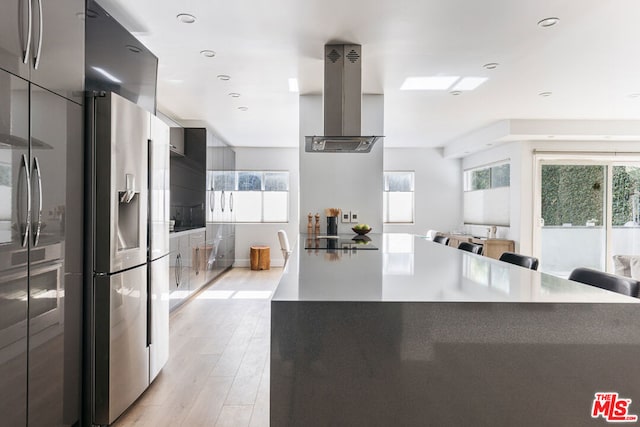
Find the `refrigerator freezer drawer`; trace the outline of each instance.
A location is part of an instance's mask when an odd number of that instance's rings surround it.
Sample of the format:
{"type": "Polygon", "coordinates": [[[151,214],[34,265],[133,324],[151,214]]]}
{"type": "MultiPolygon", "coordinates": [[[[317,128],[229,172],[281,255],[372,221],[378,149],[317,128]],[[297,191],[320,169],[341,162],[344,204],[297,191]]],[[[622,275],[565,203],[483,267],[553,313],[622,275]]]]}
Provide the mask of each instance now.
{"type": "Polygon", "coordinates": [[[146,264],[111,276],[99,276],[94,279],[94,358],[93,374],[95,381],[94,423],[103,425],[110,424],[119,416],[142,394],[149,384],[149,353],[147,345],[147,266],[146,264]]]}
{"type": "Polygon", "coordinates": [[[149,263],[150,273],[150,343],[149,347],[150,355],[150,382],[154,380],[157,375],[168,360],[169,354],[169,312],[170,256],[168,255],[149,263]]]}

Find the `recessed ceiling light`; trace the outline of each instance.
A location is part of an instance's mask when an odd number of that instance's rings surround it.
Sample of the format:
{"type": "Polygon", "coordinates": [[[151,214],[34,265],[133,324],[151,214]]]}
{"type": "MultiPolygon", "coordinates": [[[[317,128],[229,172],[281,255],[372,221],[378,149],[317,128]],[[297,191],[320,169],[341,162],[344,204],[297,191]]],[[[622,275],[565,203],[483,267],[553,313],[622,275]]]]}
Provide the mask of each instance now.
{"type": "Polygon", "coordinates": [[[540,95],[538,96],[544,97],[548,97],[552,95],[552,92],[542,92],[538,94],[540,95]]]}
{"type": "Polygon", "coordinates": [[[559,22],[559,18],[555,17],[551,17],[540,20],[537,24],[537,25],[544,28],[553,26],[559,22]]]}
{"type": "Polygon", "coordinates": [[[141,51],[142,50],[138,47],[133,45],[126,45],[126,48],[130,51],[134,53],[140,53],[141,51]]]}
{"type": "Polygon", "coordinates": [[[241,96],[239,93],[237,93],[231,92],[233,93],[229,93],[228,95],[233,98],[237,98],[241,96]]]}
{"type": "Polygon", "coordinates": [[[464,151],[464,154],[468,154],[471,152],[469,151],[464,151]]]}
{"type": "Polygon", "coordinates": [[[211,50],[203,50],[199,53],[205,57],[210,58],[215,57],[216,54],[217,53],[211,50]]]}
{"type": "Polygon", "coordinates": [[[238,110],[243,111],[247,111],[248,109],[249,108],[245,106],[242,106],[238,107],[238,110]]]}
{"type": "Polygon", "coordinates": [[[191,24],[195,22],[197,18],[193,15],[185,13],[181,13],[176,16],[176,18],[180,23],[191,24]]]}
{"type": "Polygon", "coordinates": [[[218,75],[217,78],[222,81],[226,81],[230,80],[230,76],[228,75],[218,75]]]}
{"type": "Polygon", "coordinates": [[[456,91],[450,91],[450,94],[456,96],[460,95],[462,92],[458,90],[454,90],[456,91]]]}
{"type": "Polygon", "coordinates": [[[92,66],[92,70],[93,69],[107,78],[113,82],[118,83],[122,83],[122,81],[107,71],[102,68],[96,66],[92,66]]]}
{"type": "Polygon", "coordinates": [[[640,97],[640,93],[631,93],[629,96],[629,97],[634,98],[638,98],[640,97]]]}
{"type": "Polygon", "coordinates": [[[552,139],[556,136],[552,135],[549,135],[548,138],[550,139],[552,139]]]}
{"type": "Polygon", "coordinates": [[[292,92],[299,92],[299,88],[298,79],[296,78],[289,78],[288,81],[289,91],[292,92]]]}
{"type": "Polygon", "coordinates": [[[486,146],[491,146],[494,144],[490,143],[487,143],[486,146]]]}
{"type": "Polygon", "coordinates": [[[489,79],[485,77],[465,77],[458,81],[452,89],[454,91],[467,91],[474,90],[489,79]]]}
{"type": "Polygon", "coordinates": [[[483,65],[484,68],[487,69],[491,70],[496,69],[499,65],[499,63],[491,62],[493,63],[488,63],[483,65]]]}
{"type": "Polygon", "coordinates": [[[407,77],[399,90],[446,90],[450,88],[452,84],[456,82],[459,78],[459,76],[429,76],[425,77],[407,77]]]}

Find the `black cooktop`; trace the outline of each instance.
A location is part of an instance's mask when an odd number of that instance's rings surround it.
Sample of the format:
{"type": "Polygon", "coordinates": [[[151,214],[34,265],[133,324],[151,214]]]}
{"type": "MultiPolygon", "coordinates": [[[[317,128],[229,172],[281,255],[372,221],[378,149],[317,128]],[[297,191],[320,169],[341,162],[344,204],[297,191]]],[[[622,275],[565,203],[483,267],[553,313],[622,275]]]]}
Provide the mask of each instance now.
{"type": "Polygon", "coordinates": [[[305,239],[305,249],[332,250],[336,250],[340,249],[345,250],[379,250],[372,242],[370,237],[357,235],[353,237],[337,236],[318,236],[316,237],[310,236],[305,239]]]}

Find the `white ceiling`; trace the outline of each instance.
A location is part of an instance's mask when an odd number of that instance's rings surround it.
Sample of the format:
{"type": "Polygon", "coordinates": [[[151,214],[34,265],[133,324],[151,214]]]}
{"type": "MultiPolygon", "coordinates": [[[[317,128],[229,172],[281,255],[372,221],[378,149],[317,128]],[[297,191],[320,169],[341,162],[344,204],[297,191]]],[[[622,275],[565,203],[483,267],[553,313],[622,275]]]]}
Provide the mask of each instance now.
{"type": "Polygon", "coordinates": [[[385,94],[385,147],[438,147],[501,119],[635,120],[640,118],[640,99],[628,95],[640,92],[640,0],[236,0],[226,2],[205,0],[98,0],[109,11],[159,57],[158,106],[161,111],[178,119],[207,121],[231,146],[298,147],[298,95],[288,91],[288,77],[298,77],[301,94],[321,93],[323,81],[323,46],[328,42],[358,43],[363,45],[363,92],[385,94]],[[425,75],[485,76],[490,79],[476,90],[455,96],[446,92],[398,90],[406,77],[425,75]],[[175,19],[178,13],[190,13],[197,17],[195,24],[181,24],[175,19]],[[556,27],[540,28],[537,21],[552,16],[561,18],[556,27]],[[205,48],[216,52],[215,58],[205,58],[198,53],[205,48]],[[483,64],[497,61],[500,65],[496,70],[484,70],[483,64]],[[218,81],[217,74],[231,75],[231,81],[218,81]],[[227,96],[230,91],[241,93],[240,99],[227,96]],[[540,92],[552,92],[553,96],[541,97],[540,92]],[[247,105],[247,112],[236,109],[247,105]]]}

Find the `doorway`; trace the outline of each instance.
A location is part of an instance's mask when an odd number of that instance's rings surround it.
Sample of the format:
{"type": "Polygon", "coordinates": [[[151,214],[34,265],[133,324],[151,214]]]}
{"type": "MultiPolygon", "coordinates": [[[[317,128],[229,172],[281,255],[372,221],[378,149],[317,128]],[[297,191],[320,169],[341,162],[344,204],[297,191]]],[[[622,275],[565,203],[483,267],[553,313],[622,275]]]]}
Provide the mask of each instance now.
{"type": "Polygon", "coordinates": [[[621,255],[640,256],[640,158],[615,155],[585,155],[535,154],[536,182],[534,232],[534,251],[541,261],[540,271],[566,278],[575,267],[587,267],[614,273],[614,257],[621,255]]]}

